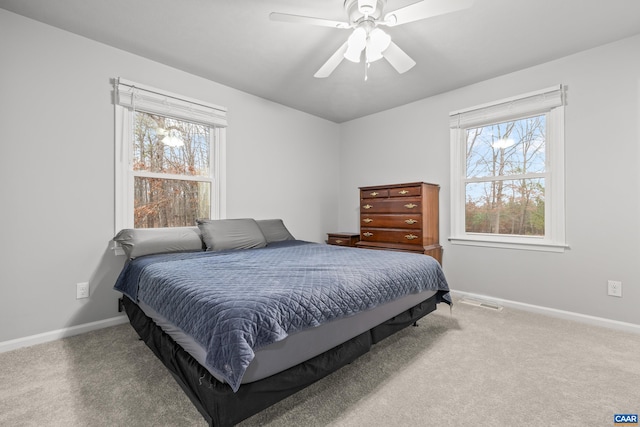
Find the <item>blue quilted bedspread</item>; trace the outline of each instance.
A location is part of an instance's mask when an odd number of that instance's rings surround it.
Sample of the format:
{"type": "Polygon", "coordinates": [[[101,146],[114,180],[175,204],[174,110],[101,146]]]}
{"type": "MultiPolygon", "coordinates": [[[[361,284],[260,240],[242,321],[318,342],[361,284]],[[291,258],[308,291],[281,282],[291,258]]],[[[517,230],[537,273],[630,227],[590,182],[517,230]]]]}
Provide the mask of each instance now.
{"type": "Polygon", "coordinates": [[[271,243],[267,248],[218,252],[177,253],[139,257],[126,265],[114,287],[135,301],[142,301],[190,335],[208,351],[206,361],[209,367],[227,381],[234,391],[238,390],[244,373],[254,356],[254,350],[283,339],[290,333],[369,309],[404,295],[426,289],[438,291],[438,302],[450,302],[447,283],[439,264],[431,257],[410,253],[357,249],[298,241],[271,243]]]}

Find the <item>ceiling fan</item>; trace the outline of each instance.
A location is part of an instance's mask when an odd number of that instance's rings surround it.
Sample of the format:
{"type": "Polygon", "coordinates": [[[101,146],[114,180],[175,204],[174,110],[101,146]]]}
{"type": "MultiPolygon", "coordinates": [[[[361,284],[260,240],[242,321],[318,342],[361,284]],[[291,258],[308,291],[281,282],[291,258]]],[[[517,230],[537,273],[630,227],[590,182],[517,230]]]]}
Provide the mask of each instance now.
{"type": "Polygon", "coordinates": [[[464,9],[470,7],[474,0],[419,0],[411,4],[389,12],[383,11],[388,0],[344,0],[344,8],[348,17],[348,22],[334,21],[321,18],[310,17],[274,12],[270,14],[270,19],[276,21],[307,24],[342,29],[354,29],[348,38],[313,76],[317,78],[326,78],[334,71],[344,58],[357,63],[364,59],[365,65],[365,81],[367,77],[367,70],[372,62],[384,58],[400,73],[406,72],[416,64],[414,60],[392,41],[390,36],[379,27],[383,26],[392,27],[464,9]]]}

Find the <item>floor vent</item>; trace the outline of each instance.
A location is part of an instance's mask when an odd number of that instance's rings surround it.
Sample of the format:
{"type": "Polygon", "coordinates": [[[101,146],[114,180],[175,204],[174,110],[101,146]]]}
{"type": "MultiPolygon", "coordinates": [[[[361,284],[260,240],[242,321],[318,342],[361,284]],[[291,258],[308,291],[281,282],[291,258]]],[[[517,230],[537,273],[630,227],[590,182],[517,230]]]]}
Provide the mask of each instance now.
{"type": "Polygon", "coordinates": [[[463,304],[472,305],[472,306],[481,307],[494,310],[496,311],[500,311],[504,308],[503,307],[497,304],[489,302],[471,299],[466,298],[462,298],[459,302],[463,304]]]}

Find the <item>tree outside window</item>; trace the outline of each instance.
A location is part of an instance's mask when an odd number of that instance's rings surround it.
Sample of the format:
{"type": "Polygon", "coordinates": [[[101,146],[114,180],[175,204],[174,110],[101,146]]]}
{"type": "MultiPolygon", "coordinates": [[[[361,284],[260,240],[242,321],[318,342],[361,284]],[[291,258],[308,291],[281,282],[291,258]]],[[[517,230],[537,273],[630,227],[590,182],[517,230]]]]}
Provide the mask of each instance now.
{"type": "Polygon", "coordinates": [[[466,158],[465,209],[465,231],[472,233],[483,233],[536,236],[545,236],[545,163],[546,119],[544,114],[533,117],[475,128],[467,129],[466,158]]]}
{"type": "Polygon", "coordinates": [[[133,158],[134,190],[134,228],[143,228],[194,226],[196,218],[208,218],[211,209],[210,126],[203,125],[138,111],[135,115],[133,158]]]}

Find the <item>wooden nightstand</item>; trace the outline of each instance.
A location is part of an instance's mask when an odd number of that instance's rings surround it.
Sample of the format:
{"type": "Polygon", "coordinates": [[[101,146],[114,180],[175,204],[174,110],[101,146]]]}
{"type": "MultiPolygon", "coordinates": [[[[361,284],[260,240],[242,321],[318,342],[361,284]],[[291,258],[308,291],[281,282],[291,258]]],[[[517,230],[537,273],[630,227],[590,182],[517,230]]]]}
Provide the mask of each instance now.
{"type": "Polygon", "coordinates": [[[336,233],[327,233],[328,237],[327,244],[333,245],[344,246],[355,247],[357,242],[360,240],[360,233],[342,232],[338,232],[336,233]]]}

